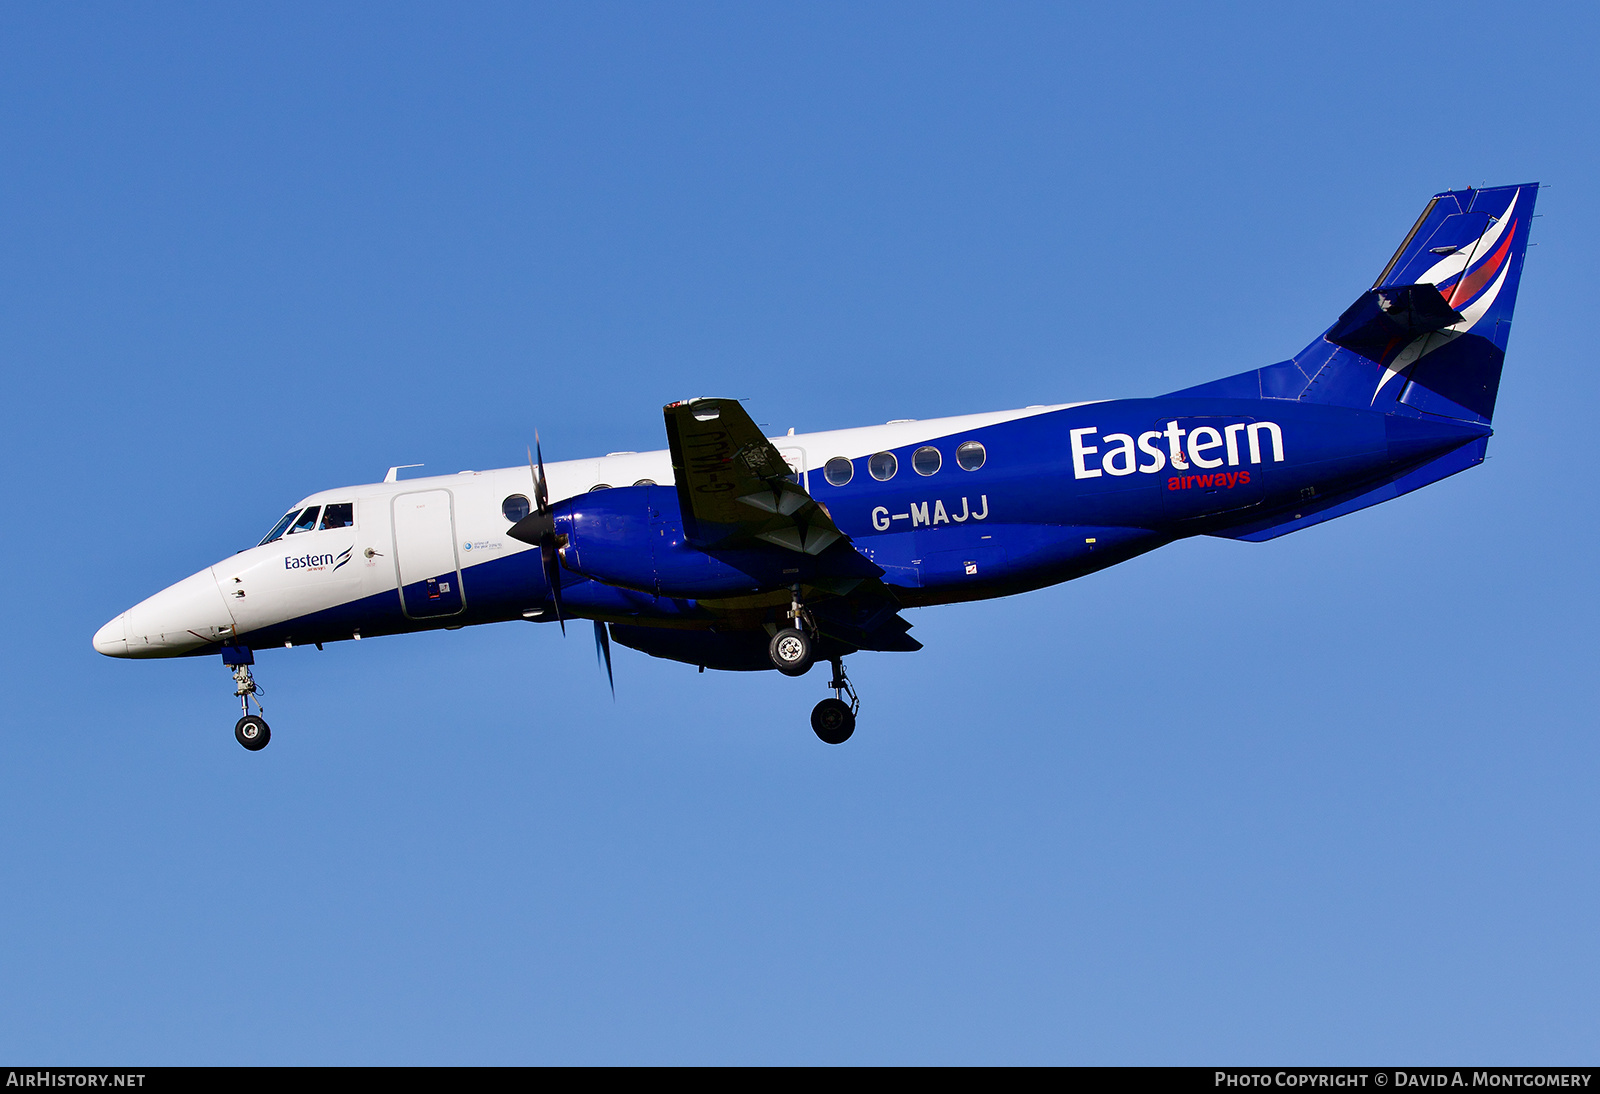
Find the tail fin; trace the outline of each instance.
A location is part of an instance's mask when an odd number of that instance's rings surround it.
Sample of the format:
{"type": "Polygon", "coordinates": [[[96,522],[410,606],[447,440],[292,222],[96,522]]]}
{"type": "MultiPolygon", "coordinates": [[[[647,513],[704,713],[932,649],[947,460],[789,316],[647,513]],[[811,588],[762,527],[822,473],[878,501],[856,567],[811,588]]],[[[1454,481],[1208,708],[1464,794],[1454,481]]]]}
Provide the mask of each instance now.
{"type": "Polygon", "coordinates": [[[1276,398],[1394,411],[1402,408],[1486,425],[1492,419],[1538,188],[1532,184],[1479,190],[1447,191],[1434,196],[1376,282],[1333,325],[1292,360],[1174,394],[1276,398]]]}

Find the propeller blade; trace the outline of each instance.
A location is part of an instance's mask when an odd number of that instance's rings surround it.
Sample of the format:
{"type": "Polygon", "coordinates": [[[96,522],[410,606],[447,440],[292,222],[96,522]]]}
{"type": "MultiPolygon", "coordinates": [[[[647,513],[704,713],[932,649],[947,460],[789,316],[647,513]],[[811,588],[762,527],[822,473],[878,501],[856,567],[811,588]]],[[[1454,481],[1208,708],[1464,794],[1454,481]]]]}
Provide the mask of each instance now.
{"type": "Polygon", "coordinates": [[[565,635],[564,614],[561,595],[560,566],[556,554],[555,536],[552,534],[541,539],[539,543],[545,578],[549,586],[553,603],[562,634],[565,635]]]}
{"type": "Polygon", "coordinates": [[[604,622],[596,620],[594,626],[597,660],[602,662],[605,669],[613,698],[615,700],[615,686],[611,658],[609,637],[607,628],[604,622]]]}
{"type": "Polygon", "coordinates": [[[537,476],[535,484],[536,504],[538,512],[548,512],[548,491],[538,432],[536,430],[535,445],[535,450],[537,454],[537,476]]]}
{"type": "Polygon", "coordinates": [[[528,451],[530,473],[534,480],[535,510],[512,526],[506,534],[522,542],[538,546],[540,550],[543,574],[549,587],[554,608],[563,636],[565,635],[564,611],[561,596],[560,568],[554,518],[550,511],[540,440],[536,430],[534,448],[528,451]]]}

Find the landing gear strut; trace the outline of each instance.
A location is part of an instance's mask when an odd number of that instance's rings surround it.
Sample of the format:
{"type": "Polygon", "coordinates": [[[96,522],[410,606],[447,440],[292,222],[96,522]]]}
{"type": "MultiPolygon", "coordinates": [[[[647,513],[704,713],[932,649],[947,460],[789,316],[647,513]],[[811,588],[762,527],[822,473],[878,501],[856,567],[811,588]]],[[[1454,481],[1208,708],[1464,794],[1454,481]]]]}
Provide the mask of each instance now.
{"type": "MultiPolygon", "coordinates": [[[[795,585],[785,627],[776,631],[769,643],[769,656],[774,666],[785,675],[800,676],[807,672],[818,656],[818,636],[815,621],[801,601],[799,585],[795,585]]],[[[850,683],[841,657],[831,657],[833,673],[828,686],[835,691],[834,697],[821,700],[812,711],[811,724],[816,735],[827,744],[842,744],[853,734],[859,709],[859,698],[850,683]]]]}
{"type": "Polygon", "coordinates": [[[793,588],[791,609],[788,613],[789,623],[773,635],[769,644],[769,656],[777,670],[789,676],[799,676],[809,671],[816,657],[815,625],[801,603],[798,585],[793,588]]]}
{"type": "Polygon", "coordinates": [[[842,744],[853,734],[859,709],[859,699],[845,672],[842,659],[836,658],[831,661],[833,668],[833,677],[828,686],[835,690],[835,697],[821,700],[814,708],[811,715],[812,728],[820,740],[829,744],[842,744]],[[849,698],[849,704],[844,701],[846,694],[849,698]]]}
{"type": "Polygon", "coordinates": [[[270,742],[270,727],[262,716],[264,709],[258,697],[262,690],[254,680],[249,667],[253,662],[253,651],[246,647],[224,647],[222,654],[224,664],[231,668],[236,685],[235,695],[240,699],[243,717],[236,723],[235,735],[240,745],[251,751],[260,751],[270,742]],[[249,709],[253,700],[259,713],[252,715],[249,709]]]}

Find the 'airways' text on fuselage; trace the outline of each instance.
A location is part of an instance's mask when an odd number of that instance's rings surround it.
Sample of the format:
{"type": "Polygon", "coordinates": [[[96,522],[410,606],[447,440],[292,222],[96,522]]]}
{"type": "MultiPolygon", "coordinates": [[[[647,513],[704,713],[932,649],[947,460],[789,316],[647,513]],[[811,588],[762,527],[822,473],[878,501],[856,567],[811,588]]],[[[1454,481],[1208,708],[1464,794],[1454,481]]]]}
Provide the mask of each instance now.
{"type": "Polygon", "coordinates": [[[1087,427],[1069,430],[1074,479],[1161,472],[1169,462],[1174,470],[1205,469],[1239,465],[1246,454],[1251,465],[1263,463],[1263,436],[1269,441],[1273,463],[1285,460],[1282,428],[1275,422],[1230,422],[1219,427],[1200,425],[1185,429],[1172,419],[1163,430],[1150,430],[1135,437],[1127,433],[1112,433],[1096,438],[1098,427],[1087,427]],[[1090,466],[1091,459],[1097,459],[1099,466],[1090,466]]]}

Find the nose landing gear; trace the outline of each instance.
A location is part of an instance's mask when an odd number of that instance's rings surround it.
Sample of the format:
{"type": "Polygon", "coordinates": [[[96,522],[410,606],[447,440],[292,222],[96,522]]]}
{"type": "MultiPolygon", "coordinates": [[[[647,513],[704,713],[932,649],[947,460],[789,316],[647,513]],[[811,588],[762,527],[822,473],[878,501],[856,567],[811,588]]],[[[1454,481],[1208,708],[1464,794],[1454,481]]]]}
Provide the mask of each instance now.
{"type": "Polygon", "coordinates": [[[842,659],[836,658],[831,661],[833,668],[833,677],[828,686],[835,690],[835,697],[822,699],[814,708],[811,715],[811,725],[818,738],[829,744],[842,744],[853,734],[859,709],[859,699],[845,672],[842,659]],[[843,700],[847,694],[849,698],[849,704],[843,700]]]}
{"type": "Polygon", "coordinates": [[[260,751],[270,742],[270,728],[262,715],[264,709],[258,697],[262,690],[254,680],[250,670],[254,653],[249,647],[224,647],[221,653],[224,665],[231,668],[236,685],[235,695],[240,699],[243,717],[236,723],[235,735],[240,745],[251,751],[260,751]],[[253,699],[259,714],[252,715],[249,709],[253,699]]]}

